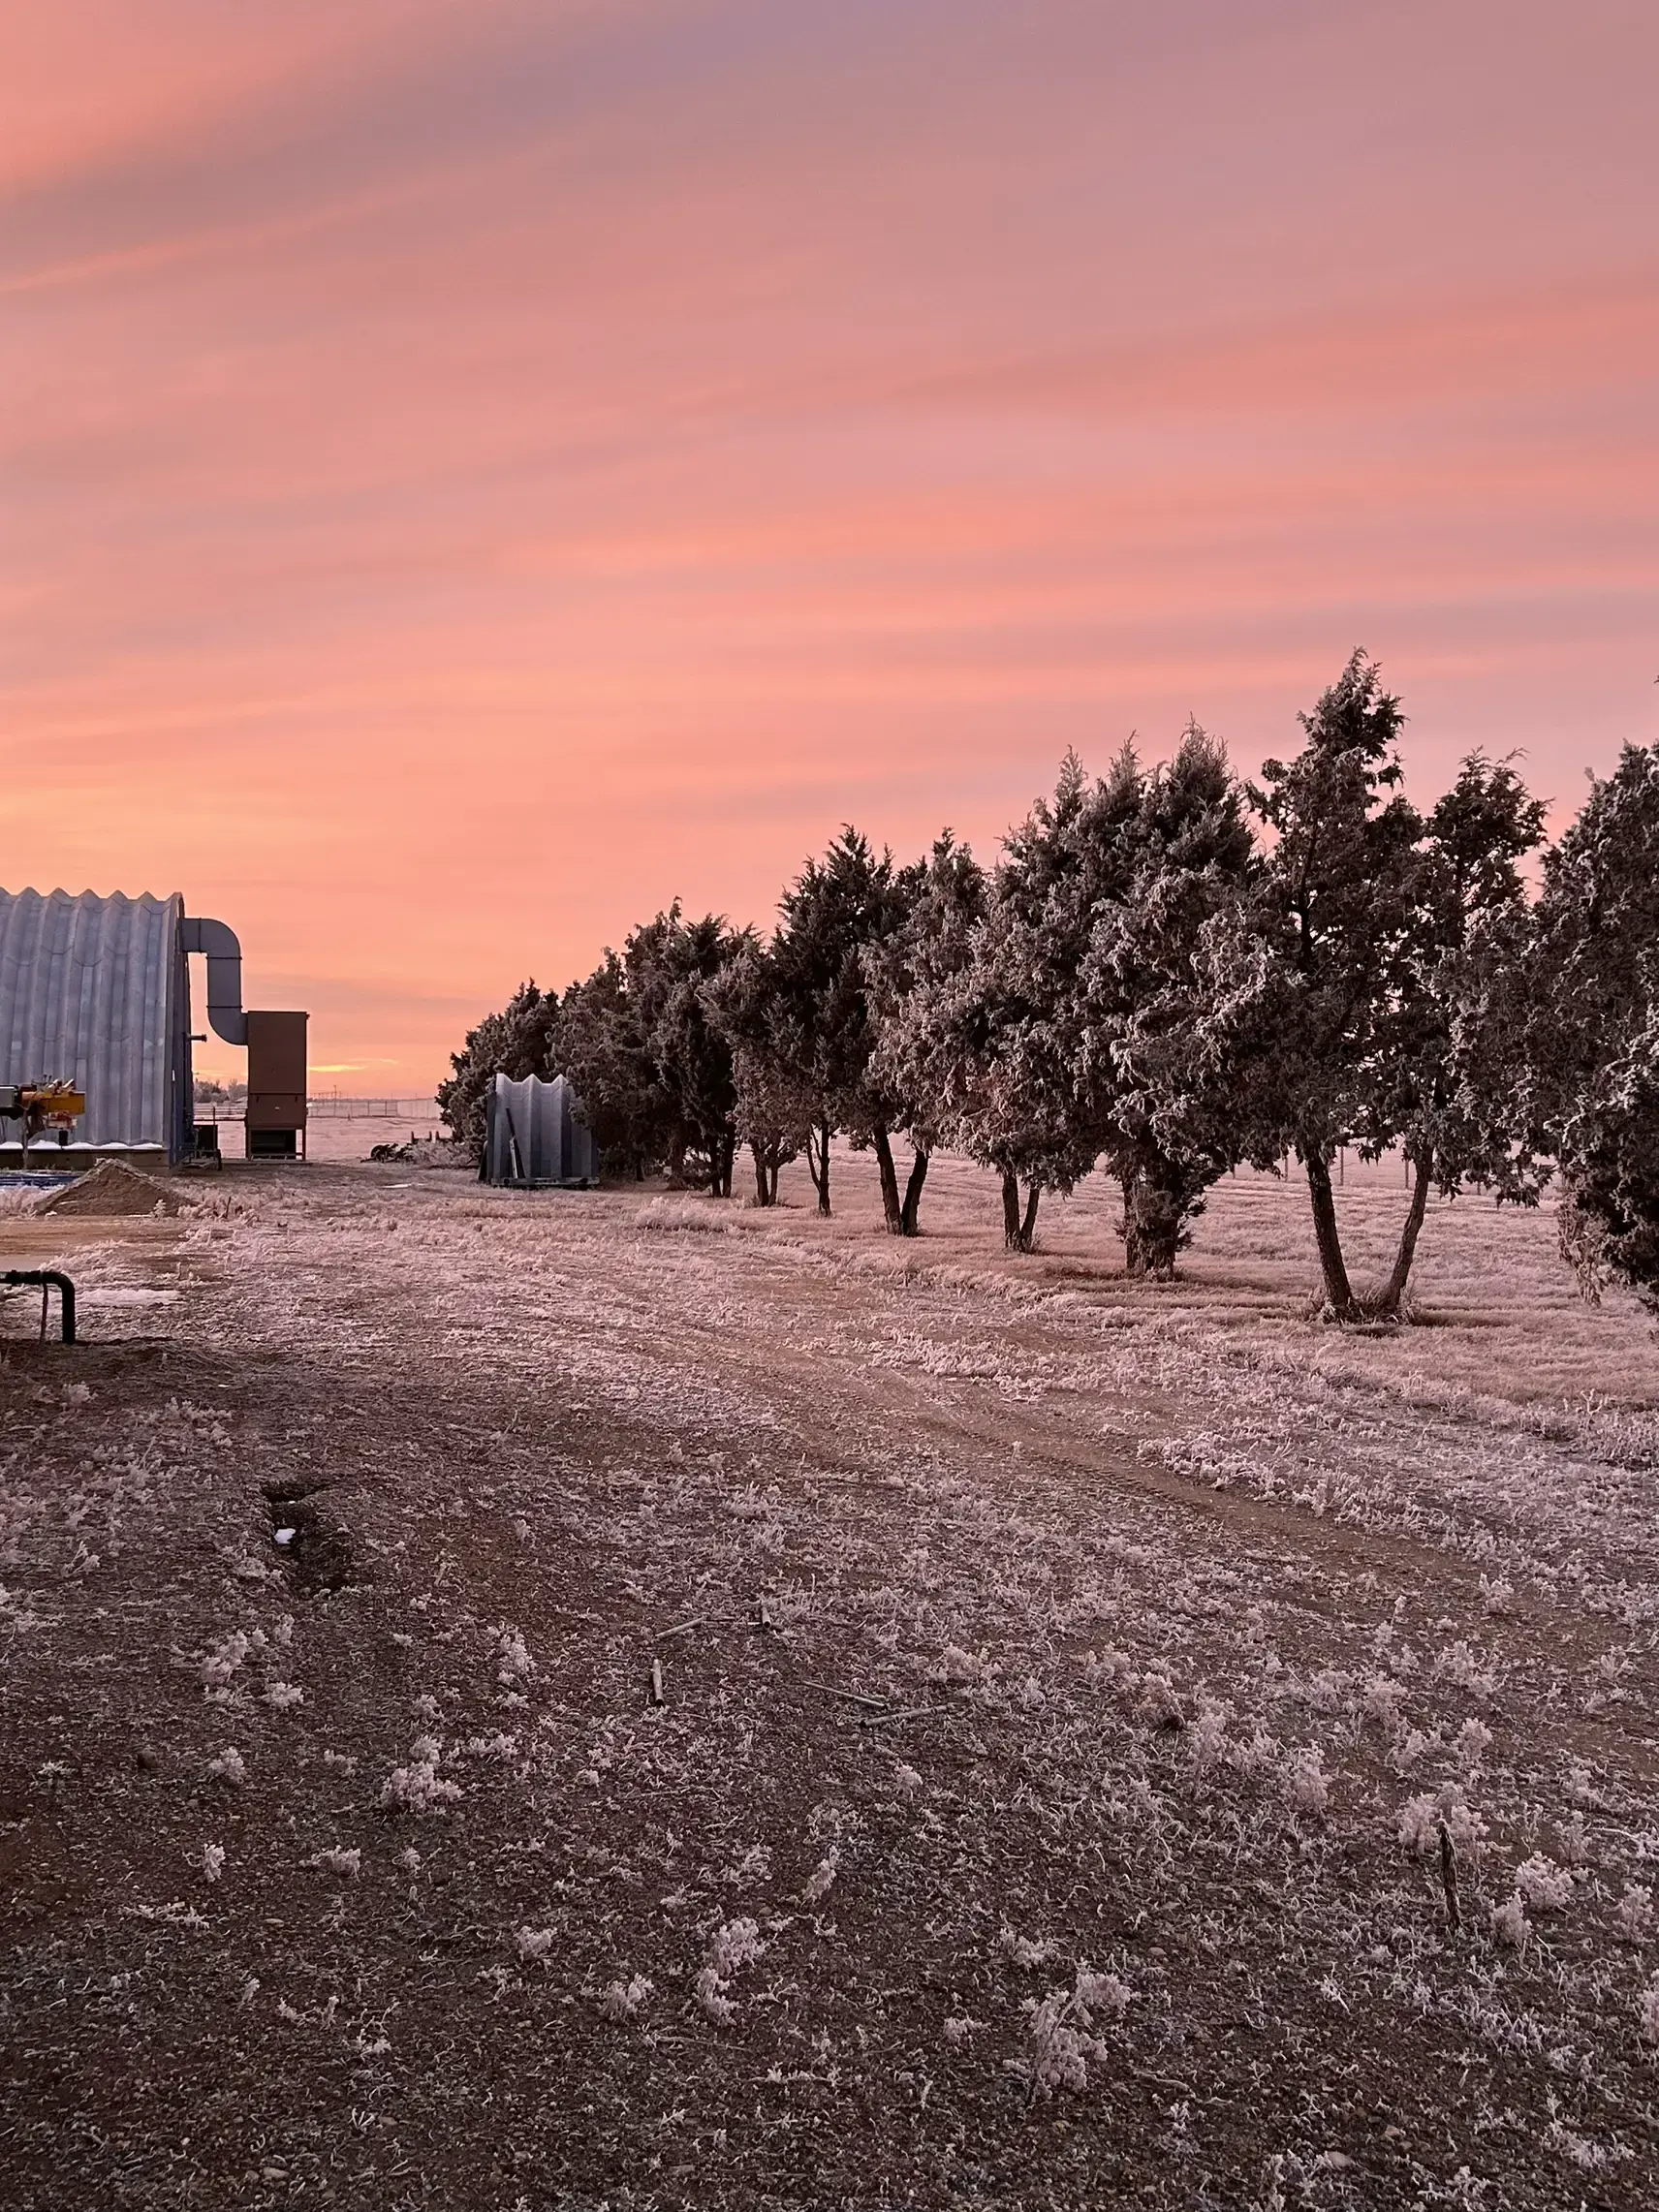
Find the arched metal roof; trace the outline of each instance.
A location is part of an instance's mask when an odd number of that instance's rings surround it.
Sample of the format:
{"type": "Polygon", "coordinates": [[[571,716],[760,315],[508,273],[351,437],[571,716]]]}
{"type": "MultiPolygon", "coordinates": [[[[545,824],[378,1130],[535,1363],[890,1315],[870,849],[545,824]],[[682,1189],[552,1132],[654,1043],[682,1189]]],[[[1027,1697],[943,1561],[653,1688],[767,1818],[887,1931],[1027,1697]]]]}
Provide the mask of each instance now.
{"type": "Polygon", "coordinates": [[[162,1147],[176,1157],[191,1110],[188,991],[180,935],[182,897],[0,890],[0,1084],[69,1078],[86,1095],[87,1112],[73,1132],[76,1145],[162,1147]]]}

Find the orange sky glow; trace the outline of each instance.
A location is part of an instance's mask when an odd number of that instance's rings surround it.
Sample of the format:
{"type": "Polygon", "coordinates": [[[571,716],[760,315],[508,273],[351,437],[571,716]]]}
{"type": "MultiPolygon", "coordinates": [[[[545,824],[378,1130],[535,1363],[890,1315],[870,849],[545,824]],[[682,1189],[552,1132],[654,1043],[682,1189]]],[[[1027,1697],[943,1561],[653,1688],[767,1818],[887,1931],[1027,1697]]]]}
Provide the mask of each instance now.
{"type": "Polygon", "coordinates": [[[240,931],[253,1004],[308,1006],[318,1087],[414,1094],[431,1085],[465,1028],[526,975],[561,985],[670,898],[766,924],[782,882],[848,819],[908,856],[948,823],[988,856],[1071,746],[1101,766],[1130,730],[1159,758],[1195,713],[1252,772],[1360,643],[1405,698],[1411,788],[1430,798],[1468,749],[1521,750],[1559,825],[1624,740],[1659,738],[1659,9],[1609,0],[295,0],[256,9],[211,0],[58,0],[0,14],[0,885],[172,891],[240,931]]]}

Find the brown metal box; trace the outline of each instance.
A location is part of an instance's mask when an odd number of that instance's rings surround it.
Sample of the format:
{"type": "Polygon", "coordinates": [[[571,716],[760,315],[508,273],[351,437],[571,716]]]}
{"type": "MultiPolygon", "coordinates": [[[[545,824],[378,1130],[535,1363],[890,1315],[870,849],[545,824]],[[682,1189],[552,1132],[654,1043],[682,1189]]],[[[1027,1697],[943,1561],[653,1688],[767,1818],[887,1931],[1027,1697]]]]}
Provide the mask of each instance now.
{"type": "Polygon", "coordinates": [[[248,1090],[245,1124],[248,1130],[300,1130],[306,1126],[307,1068],[307,1014],[303,1012],[248,1011],[247,1014],[248,1090]]]}

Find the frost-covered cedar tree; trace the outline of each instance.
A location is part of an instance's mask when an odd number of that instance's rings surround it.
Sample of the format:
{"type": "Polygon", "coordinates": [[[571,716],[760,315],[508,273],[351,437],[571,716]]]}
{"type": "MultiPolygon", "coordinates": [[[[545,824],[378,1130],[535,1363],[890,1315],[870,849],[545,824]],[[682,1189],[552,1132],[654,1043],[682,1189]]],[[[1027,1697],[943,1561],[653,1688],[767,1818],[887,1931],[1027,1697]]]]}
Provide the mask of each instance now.
{"type": "Polygon", "coordinates": [[[1519,860],[1540,842],[1542,813],[1510,765],[1473,755],[1426,821],[1398,794],[1400,702],[1382,690],[1376,667],[1359,652],[1302,723],[1308,741],[1289,764],[1268,761],[1250,799],[1276,838],[1263,867],[1256,905],[1260,962],[1253,1005],[1257,1045],[1240,1078],[1240,1110],[1256,1164],[1269,1167],[1289,1147],[1305,1168],[1328,1312],[1338,1321],[1397,1315],[1431,1187],[1454,1195],[1469,1177],[1492,1181],[1508,1196],[1526,1195],[1505,1131],[1515,1124],[1485,1098],[1482,1060],[1466,1014],[1490,949],[1525,920],[1519,860]],[[1387,1282],[1362,1298],[1352,1289],[1342,1253],[1330,1171],[1337,1148],[1351,1143],[1369,1159],[1400,1144],[1413,1183],[1395,1262],[1387,1282]]]}
{"type": "Polygon", "coordinates": [[[1398,1315],[1430,1190],[1454,1197],[1470,1179],[1494,1187],[1502,1198],[1536,1199],[1537,1184],[1522,1150],[1523,1128],[1501,1084],[1488,1083],[1485,1050],[1465,1016],[1492,951],[1525,934],[1528,904],[1519,863],[1543,842],[1543,810],[1507,761],[1493,763],[1478,752],[1463,760],[1456,785],[1432,808],[1415,857],[1414,909],[1395,991],[1378,1025],[1374,1078],[1362,1100],[1353,1131],[1362,1156],[1373,1157],[1398,1143],[1412,1176],[1411,1196],[1393,1267],[1367,1308],[1385,1319],[1398,1315]]]}
{"type": "Polygon", "coordinates": [[[1634,1286],[1651,1306],[1659,1307],[1659,748],[1630,745],[1610,779],[1594,779],[1585,806],[1547,858],[1525,971],[1533,1015],[1528,1034],[1527,1100],[1536,1140],[1552,1152],[1560,1171],[1562,1247],[1590,1290],[1605,1269],[1634,1286]]]}
{"type": "Polygon", "coordinates": [[[456,1141],[466,1147],[474,1159],[481,1159],[485,1136],[486,1098],[498,1072],[517,1081],[528,1075],[549,1076],[551,1042],[559,1003],[530,981],[523,982],[504,1009],[487,1014],[466,1036],[462,1051],[452,1055],[453,1075],[437,1087],[438,1111],[456,1141]]]}
{"type": "Polygon", "coordinates": [[[836,1130],[876,1150],[887,1224],[896,1231],[903,1218],[891,1141],[898,1106],[870,1075],[875,1034],[861,954],[901,928],[913,889],[910,872],[895,871],[890,852],[877,857],[865,838],[849,825],[821,860],[810,859],[780,900],[779,922],[769,948],[765,1027],[745,1043],[745,1067],[761,1066],[781,1096],[806,1106],[805,1150],[822,1216],[830,1214],[830,1140],[836,1130]]]}
{"type": "Polygon", "coordinates": [[[1102,860],[1087,945],[1077,973],[1080,1099],[1105,1162],[1123,1187],[1126,1264],[1131,1276],[1170,1276],[1207,1188],[1240,1157],[1236,1050],[1225,1007],[1227,957],[1241,937],[1256,857],[1242,794],[1219,742],[1192,724],[1173,761],[1144,775],[1127,748],[1112,770],[1121,795],[1108,810],[1111,830],[1102,860]]]}
{"type": "Polygon", "coordinates": [[[655,1078],[668,1102],[668,1163],[671,1181],[706,1184],[716,1196],[730,1197],[736,1138],[736,1099],[731,1044],[711,1018],[704,992],[752,941],[748,932],[733,932],[723,918],[710,915],[686,922],[677,902],[631,935],[624,948],[623,967],[655,1078]]]}
{"type": "Polygon", "coordinates": [[[1408,986],[1421,887],[1422,818],[1396,790],[1403,776],[1396,744],[1403,718],[1398,700],[1382,690],[1376,666],[1358,651],[1310,714],[1299,717],[1307,741],[1295,760],[1266,762],[1261,784],[1247,787],[1252,805],[1274,835],[1258,889],[1259,932],[1268,956],[1258,1004],[1260,1046],[1247,1084],[1249,1155],[1268,1168],[1291,1148],[1305,1168],[1328,1311],[1338,1320],[1362,1319],[1362,1306],[1351,1288],[1340,1244],[1330,1170],[1338,1149],[1364,1125],[1382,1141],[1379,1060],[1391,1044],[1391,1015],[1408,986]]]}
{"type": "Polygon", "coordinates": [[[610,951],[586,981],[571,986],[559,1008],[555,1044],[557,1054],[582,1101],[584,1114],[607,1158],[638,1174],[661,1162],[672,1181],[706,1184],[718,1195],[730,1195],[736,1134],[732,1048],[708,1016],[704,989],[737,957],[747,941],[715,916],[687,922],[677,902],[629,935],[620,957],[610,951]]]}
{"type": "Polygon", "coordinates": [[[982,917],[967,925],[968,959],[920,973],[902,1007],[911,1079],[931,1085],[933,1124],[940,1138],[995,1171],[1002,1183],[1005,1243],[1013,1250],[1031,1251],[1041,1192],[1071,1189],[1092,1167],[1099,1148],[1079,1102],[1078,969],[1086,950],[1097,894],[1111,848],[1134,814],[1136,776],[1132,756],[1126,754],[1106,782],[1090,785],[1075,756],[1067,756],[1051,800],[1039,800],[1024,824],[1007,835],[982,917]]]}
{"type": "Polygon", "coordinates": [[[657,1071],[622,959],[610,949],[588,978],[570,985],[559,1002],[552,1049],[561,1071],[575,1086],[584,1118],[598,1144],[606,1174],[641,1177],[667,1159],[673,1138],[673,1105],[657,1071]]]}
{"type": "Polygon", "coordinates": [[[920,1201],[931,1153],[947,1136],[945,1100],[949,1066],[935,1064],[941,1041],[926,1019],[938,988],[967,971],[973,959],[975,930],[984,920],[988,901],[988,880],[969,850],[946,829],[935,842],[927,861],[905,874],[911,891],[905,922],[890,938],[865,949],[862,958],[877,1037],[870,1067],[871,1083],[892,1103],[892,1126],[903,1131],[913,1146],[913,1163],[899,1207],[899,1233],[918,1234],[920,1201]]]}
{"type": "Polygon", "coordinates": [[[777,971],[769,950],[750,937],[731,962],[703,988],[706,1014],[731,1047],[736,1098],[736,1126],[737,1137],[751,1150],[758,1204],[764,1207],[776,1205],[780,1168],[799,1156],[813,1129],[814,1099],[798,1067],[779,1046],[783,1011],[777,971]]]}

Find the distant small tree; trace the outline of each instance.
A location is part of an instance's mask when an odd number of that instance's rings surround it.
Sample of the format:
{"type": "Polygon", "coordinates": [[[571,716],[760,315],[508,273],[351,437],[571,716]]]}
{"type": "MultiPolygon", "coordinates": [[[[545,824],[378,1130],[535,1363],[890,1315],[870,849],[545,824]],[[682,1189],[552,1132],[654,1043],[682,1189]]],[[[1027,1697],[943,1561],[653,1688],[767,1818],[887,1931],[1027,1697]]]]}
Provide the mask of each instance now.
{"type": "Polygon", "coordinates": [[[629,935],[620,956],[610,950],[589,979],[571,987],[558,1008],[554,1050],[582,1102],[583,1112],[608,1162],[642,1176],[646,1168],[665,1163],[672,1181],[705,1180],[716,1194],[729,1195],[736,1137],[732,1049],[711,1020],[703,994],[747,943],[714,916],[688,923],[676,903],[629,935]]]}
{"type": "Polygon", "coordinates": [[[973,963],[976,928],[984,921],[988,903],[988,883],[971,851],[947,829],[935,842],[926,863],[905,873],[906,918],[891,935],[866,948],[861,957],[877,1034],[867,1079],[886,1104],[892,1128],[904,1132],[914,1149],[912,1165],[899,1208],[898,1231],[909,1237],[918,1234],[920,1201],[932,1152],[942,1142],[949,1116],[944,1103],[949,1073],[935,1064],[939,1042],[926,1017],[937,994],[966,973],[973,963]]]}
{"type": "Polygon", "coordinates": [[[1583,809],[1547,858],[1524,977],[1528,1007],[1525,1095],[1534,1141],[1553,1152],[1563,1183],[1558,1216],[1564,1251],[1590,1291],[1605,1272],[1624,1281],[1659,1311],[1659,747],[1625,746],[1612,777],[1594,780],[1583,809]]]}
{"type": "MultiPolygon", "coordinates": [[[[1100,1147],[1080,1101],[1077,971],[1086,949],[1104,859],[1133,810],[1134,756],[1125,755],[1108,782],[1091,786],[1074,755],[1064,762],[1052,800],[1039,799],[1024,824],[1009,833],[979,915],[959,910],[952,921],[958,938],[934,960],[921,962],[899,1011],[902,1035],[890,1046],[906,1084],[930,1099],[929,1123],[937,1137],[988,1168],[1001,1181],[1005,1244],[1013,1251],[1032,1251],[1040,1198],[1045,1190],[1069,1190],[1091,1168],[1100,1147]]],[[[969,878],[955,888],[967,911],[980,895],[969,878]]]]}
{"type": "Polygon", "coordinates": [[[822,861],[810,858],[781,899],[779,923],[770,945],[765,1053],[777,1093],[807,1104],[806,1154],[822,1216],[830,1213],[830,1142],[837,1130],[876,1150],[886,1223],[895,1233],[903,1224],[891,1139],[893,1105],[870,1074],[876,1036],[862,956],[903,926],[909,889],[885,850],[878,857],[862,835],[848,825],[822,861]]]}
{"type": "Polygon", "coordinates": [[[582,1118],[594,1136],[606,1172],[642,1178],[664,1161],[672,1138],[672,1106],[653,1061],[621,958],[610,949],[589,977],[569,986],[558,1005],[552,1049],[557,1068],[571,1081],[581,1104],[582,1118]]]}
{"type": "Polygon", "coordinates": [[[452,1055],[452,1075],[437,1087],[438,1111],[454,1138],[476,1160],[482,1158],[485,1136],[486,1103],[496,1073],[504,1073],[512,1079],[550,1075],[549,1052],[558,1002],[538,989],[533,981],[523,983],[502,1011],[485,1015],[466,1036],[462,1051],[452,1055]]]}
{"type": "Polygon", "coordinates": [[[736,1137],[733,1048],[711,1016],[706,998],[708,988],[750,944],[748,933],[734,933],[723,918],[710,915],[686,922],[677,902],[629,938],[622,962],[655,1081],[669,1102],[671,1174],[683,1180],[688,1155],[696,1152],[706,1165],[706,1180],[715,1196],[730,1196],[736,1137]]]}
{"type": "Polygon", "coordinates": [[[737,1137],[749,1147],[755,1171],[757,1203],[765,1208],[777,1204],[780,1168],[799,1156],[811,1134],[816,1101],[789,1048],[789,1027],[778,974],[769,950],[749,938],[723,971],[703,987],[708,1016],[730,1046],[736,1098],[735,1120],[737,1137]]]}

